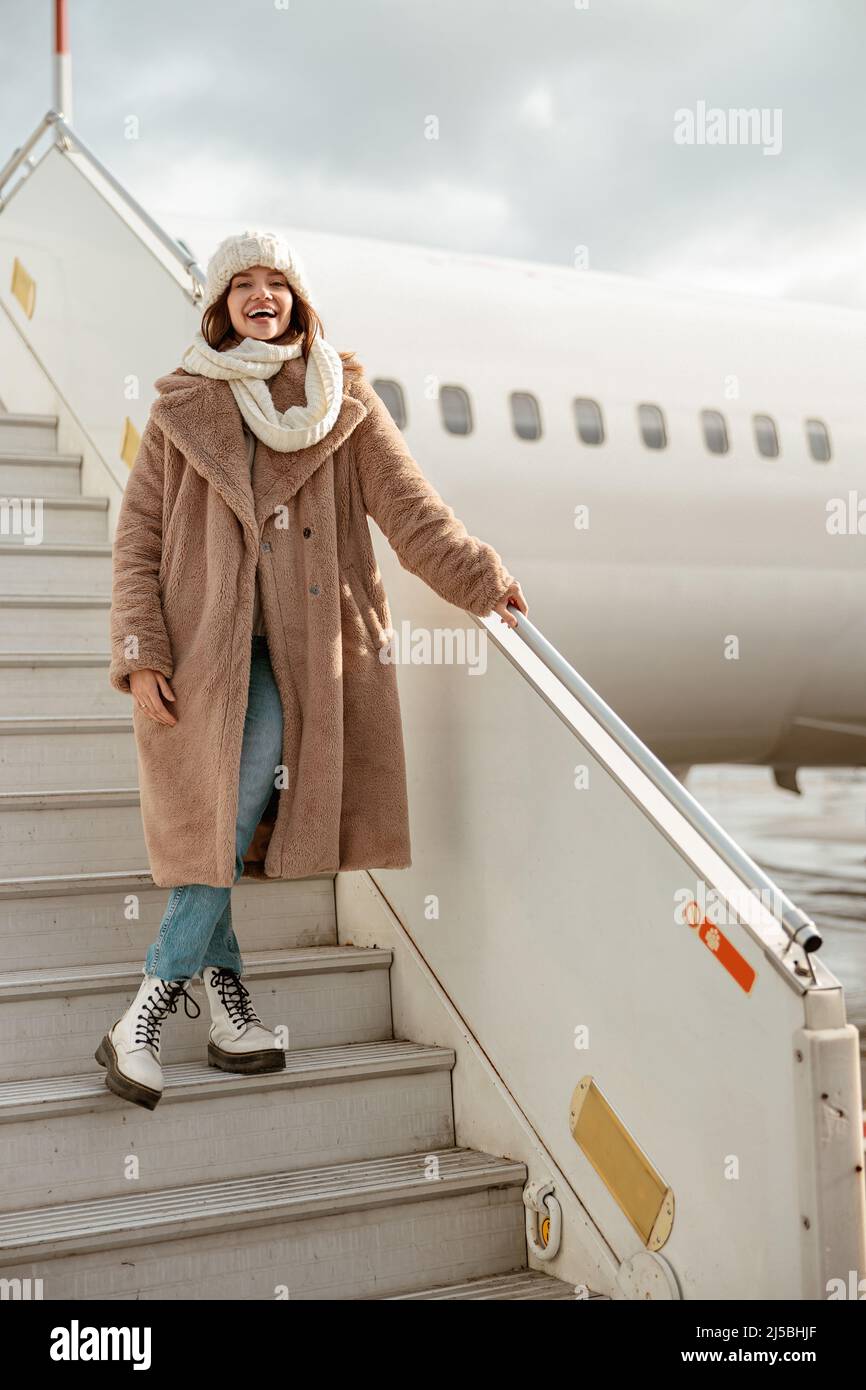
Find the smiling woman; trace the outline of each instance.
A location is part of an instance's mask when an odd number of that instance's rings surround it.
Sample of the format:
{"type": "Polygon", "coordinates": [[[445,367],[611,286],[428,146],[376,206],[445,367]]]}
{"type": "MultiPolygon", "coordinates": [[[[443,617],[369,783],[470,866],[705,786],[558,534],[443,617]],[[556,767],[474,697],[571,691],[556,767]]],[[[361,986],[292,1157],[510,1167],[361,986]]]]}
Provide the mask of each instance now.
{"type": "Polygon", "coordinates": [[[286,1065],[281,1045],[252,1009],[230,911],[231,887],[253,862],[266,879],[291,879],[346,869],[411,866],[405,761],[395,666],[378,658],[391,619],[366,517],[372,516],[406,567],[455,607],[517,625],[506,603],[528,612],[520,589],[493,548],[471,535],[425,478],[358,360],[327,342],[293,250],[272,233],[247,231],[222,243],[209,261],[202,323],[177,370],[157,380],[158,391],[123,498],[113,549],[111,684],[133,696],[143,828],[153,882],[172,889],[135,1001],[101,1041],[97,1054],[115,1094],[153,1109],[162,1093],[158,1030],[194,976],[202,974],[212,1015],[207,1060],[227,1072],[264,1072],[286,1065]],[[262,631],[257,633],[256,588],[260,593],[262,631]]]}
{"type": "MultiPolygon", "coordinates": [[[[267,265],[255,265],[238,269],[215,302],[205,311],[202,321],[202,334],[211,347],[224,351],[247,337],[256,341],[276,343],[301,341],[303,354],[306,360],[317,336],[324,336],[323,325],[311,303],[304,279],[297,264],[291,266],[292,288],[286,272],[267,265]]],[[[352,375],[363,369],[352,351],[340,351],[344,372],[352,375]]]]}

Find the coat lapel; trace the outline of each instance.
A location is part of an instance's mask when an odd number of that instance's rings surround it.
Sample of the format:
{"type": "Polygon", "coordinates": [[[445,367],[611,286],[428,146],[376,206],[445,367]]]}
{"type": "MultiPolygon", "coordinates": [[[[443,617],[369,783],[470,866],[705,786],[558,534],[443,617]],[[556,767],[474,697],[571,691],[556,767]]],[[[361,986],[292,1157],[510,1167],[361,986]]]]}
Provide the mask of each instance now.
{"type": "MultiPolygon", "coordinates": [[[[151,410],[155,422],[190,463],[216,490],[257,542],[264,520],[280,505],[288,503],[310,476],[347,438],[368,412],[366,405],[344,389],[340,412],[330,431],[318,443],[294,452],[279,452],[257,439],[254,485],[250,478],[242,419],[228,381],[187,373],[181,368],[156,382],[160,392],[151,410]]],[[[280,411],[305,401],[305,365],[301,357],[287,360],[269,383],[275,407],[280,411]]]]}

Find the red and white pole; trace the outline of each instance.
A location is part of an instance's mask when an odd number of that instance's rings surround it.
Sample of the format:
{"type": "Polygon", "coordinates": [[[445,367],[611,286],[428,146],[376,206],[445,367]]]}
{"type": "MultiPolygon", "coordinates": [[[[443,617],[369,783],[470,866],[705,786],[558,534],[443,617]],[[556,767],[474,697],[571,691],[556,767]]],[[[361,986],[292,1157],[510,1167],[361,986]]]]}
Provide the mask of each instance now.
{"type": "Polygon", "coordinates": [[[54,64],[54,109],[61,113],[68,124],[72,125],[72,94],[71,55],[69,49],[69,33],[66,0],[55,0],[55,41],[54,64]]]}

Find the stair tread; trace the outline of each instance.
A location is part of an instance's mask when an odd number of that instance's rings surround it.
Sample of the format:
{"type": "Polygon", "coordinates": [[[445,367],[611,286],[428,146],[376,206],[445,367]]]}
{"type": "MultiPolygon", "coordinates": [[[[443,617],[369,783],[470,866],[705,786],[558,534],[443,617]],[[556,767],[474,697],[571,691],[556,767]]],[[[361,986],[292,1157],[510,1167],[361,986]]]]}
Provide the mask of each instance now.
{"type": "Polygon", "coordinates": [[[44,449],[26,449],[16,448],[9,450],[0,450],[0,465],[36,464],[49,466],[56,464],[66,467],[81,466],[82,460],[82,454],[65,453],[44,449]]]}
{"type": "MultiPolygon", "coordinates": [[[[64,509],[77,510],[95,509],[103,511],[108,509],[110,500],[106,495],[77,494],[69,495],[40,492],[40,498],[44,507],[56,507],[64,509]]],[[[0,463],[2,463],[2,454],[0,454],[0,463]]]]}
{"type": "Polygon", "coordinates": [[[63,727],[83,725],[86,731],[111,726],[119,730],[133,729],[132,715],[110,713],[92,714],[83,714],[45,715],[32,714],[0,716],[0,733],[21,730],[31,729],[35,732],[55,732],[63,727]]]}
{"type": "Polygon", "coordinates": [[[111,603],[111,596],[97,593],[80,593],[47,594],[42,590],[28,592],[0,593],[0,606],[34,606],[79,607],[84,605],[109,607],[111,603]]]}
{"type": "MultiPolygon", "coordinates": [[[[284,973],[293,970],[305,974],[313,965],[319,970],[344,968],[348,965],[382,968],[391,962],[392,947],[360,947],[348,945],[323,945],[244,953],[245,974],[284,973]]],[[[42,968],[0,973],[0,995],[25,988],[45,992],[53,985],[52,993],[64,992],[67,987],[75,988],[88,984],[104,991],[106,986],[122,985],[131,976],[139,978],[143,975],[140,961],[89,965],[78,968],[70,966],[42,968]]]]}
{"type": "MultiPolygon", "coordinates": [[[[41,896],[52,894],[61,894],[75,890],[87,891],[114,890],[125,885],[155,888],[149,866],[114,870],[92,871],[0,878],[0,897],[11,897],[30,894],[41,896]]],[[[261,885],[318,882],[325,880],[333,882],[336,871],[328,871],[293,880],[251,878],[242,878],[235,886],[239,888],[261,885]]]]}
{"type": "Polygon", "coordinates": [[[51,541],[44,541],[37,545],[29,544],[24,539],[14,544],[9,543],[9,549],[15,549],[18,553],[32,555],[55,555],[97,555],[107,558],[111,557],[113,547],[111,542],[88,541],[88,540],[67,542],[51,541]]]}
{"type": "Polygon", "coordinates": [[[449,1148],[216,1182],[24,1210],[0,1215],[0,1250],[26,1252],[28,1247],[49,1244],[55,1254],[64,1247],[79,1253],[102,1244],[122,1245],[159,1237],[160,1228],[171,1228],[172,1234],[221,1229],[223,1224],[246,1225],[257,1213],[260,1222],[374,1207],[386,1203],[429,1199],[432,1195],[451,1195],[490,1187],[523,1186],[528,1175],[525,1164],[481,1151],[449,1148]],[[429,1178],[431,1159],[438,1163],[438,1178],[429,1178]]]}
{"type": "Polygon", "coordinates": [[[139,787],[96,788],[42,789],[19,791],[0,791],[0,811],[47,809],[82,809],[109,806],[119,807],[137,805],[140,801],[139,787]]]}
{"type": "Polygon", "coordinates": [[[31,666],[56,664],[65,665],[73,665],[79,663],[90,665],[110,664],[111,655],[109,651],[74,650],[64,651],[51,649],[27,651],[0,651],[0,665],[6,666],[23,665],[31,666]]]}
{"type": "Polygon", "coordinates": [[[575,1286],[540,1270],[527,1269],[512,1273],[493,1275],[449,1285],[435,1286],[425,1290],[387,1296],[387,1301],[452,1299],[457,1300],[533,1300],[610,1301],[604,1296],[590,1291],[585,1299],[576,1299],[575,1286]]]}
{"type": "Polygon", "coordinates": [[[50,428],[56,428],[58,421],[57,414],[48,413],[13,411],[0,411],[0,424],[44,426],[50,428]]]}
{"type": "MultiPolygon", "coordinates": [[[[319,1075],[323,1078],[340,1074],[380,1072],[424,1068],[450,1068],[455,1063],[455,1054],[452,1048],[417,1043],[402,1038],[373,1042],[351,1043],[286,1051],[286,1069],[254,1077],[256,1089],[290,1084],[299,1078],[319,1075]]],[[[95,1067],[90,1073],[0,1083],[0,1120],[9,1120],[21,1108],[37,1109],[37,1118],[41,1117],[41,1111],[68,1103],[97,1098],[116,1105],[116,1098],[104,1085],[104,1070],[95,1067]]],[[[181,1099],[183,1091],[204,1086],[219,1089],[249,1088],[251,1078],[221,1071],[202,1062],[165,1064],[163,1068],[165,1091],[161,1106],[174,1095],[181,1099]]]]}

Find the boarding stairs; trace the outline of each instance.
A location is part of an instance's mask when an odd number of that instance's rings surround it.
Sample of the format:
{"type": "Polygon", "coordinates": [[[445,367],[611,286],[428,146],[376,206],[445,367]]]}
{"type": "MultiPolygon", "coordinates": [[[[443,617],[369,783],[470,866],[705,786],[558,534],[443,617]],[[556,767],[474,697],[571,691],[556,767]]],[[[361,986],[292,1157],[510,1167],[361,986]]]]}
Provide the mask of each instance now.
{"type": "Polygon", "coordinates": [[[394,618],[431,635],[455,628],[472,661],[401,665],[398,678],[405,731],[413,865],[273,883],[242,879],[233,891],[233,916],[255,1005],[268,1026],[287,1028],[287,1070],[259,1077],[232,1076],[206,1067],[206,1003],[198,1020],[172,1016],[163,1029],[166,1095],[150,1113],[108,1093],[92,1051],[134,995],[167,898],[147,874],[129,699],[108,684],[112,523],[170,338],[181,346],[200,317],[201,272],[191,253],[150,219],[61,117],[51,112],[0,173],[0,494],[7,503],[0,540],[0,1297],[61,1299],[819,1299],[866,1276],[866,1243],[858,1040],[839,983],[819,959],[820,931],[712,820],[527,617],[516,628],[455,612],[373,538],[394,618]],[[104,264],[123,266],[126,314],[99,332],[89,285],[104,264]],[[44,539],[32,546],[14,518],[26,499],[43,500],[44,539]],[[79,324],[90,324],[87,360],[69,348],[79,324]],[[58,137],[36,160],[44,134],[58,137]]]}
{"type": "Polygon", "coordinates": [[[52,417],[0,414],[0,496],[44,498],[44,542],[30,547],[8,533],[0,545],[0,935],[0,1264],[5,1280],[41,1280],[45,1298],[575,1298],[573,1286],[527,1267],[522,1163],[456,1145],[451,1090],[455,1052],[394,1036],[389,985],[390,949],[339,943],[333,874],[290,883],[243,882],[234,889],[233,912],[255,1005],[270,1026],[287,1022],[290,1042],[285,1072],[244,1078],[207,1067],[207,1004],[199,982],[200,1019],[171,1016],[164,1029],[165,1095],[153,1114],[110,1094],[92,1052],[100,1037],[124,1010],[139,985],[144,951],[157,932],[167,894],[150,880],[141,825],[130,701],[109,685],[107,639],[111,570],[106,498],[81,496],[78,458],[57,452],[52,417]]]}

